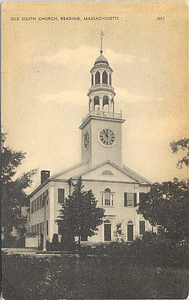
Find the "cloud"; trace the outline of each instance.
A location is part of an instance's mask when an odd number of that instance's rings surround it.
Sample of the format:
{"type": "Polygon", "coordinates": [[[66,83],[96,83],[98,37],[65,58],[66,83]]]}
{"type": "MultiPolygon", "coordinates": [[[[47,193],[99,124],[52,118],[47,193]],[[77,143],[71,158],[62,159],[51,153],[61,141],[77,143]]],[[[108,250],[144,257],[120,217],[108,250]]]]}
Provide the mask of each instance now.
{"type": "MultiPolygon", "coordinates": [[[[91,60],[95,61],[98,55],[99,51],[98,47],[93,47],[85,45],[82,45],[78,47],[73,49],[69,48],[63,48],[55,53],[51,55],[44,55],[39,58],[39,61],[41,61],[45,62],[49,64],[57,64],[74,69],[78,69],[82,66],[86,68],[91,68],[91,60]]],[[[109,48],[107,48],[103,56],[107,57],[107,58],[110,63],[110,65],[120,64],[124,64],[133,63],[136,59],[136,57],[122,53],[118,53],[109,48]]]]}
{"type": "Polygon", "coordinates": [[[82,90],[70,90],[55,94],[48,93],[42,94],[39,96],[38,97],[42,103],[45,103],[50,102],[63,104],[68,103],[84,105],[87,105],[87,100],[86,91],[82,90]]]}
{"type": "Polygon", "coordinates": [[[129,92],[127,89],[123,88],[116,88],[116,96],[118,100],[122,102],[133,103],[140,102],[144,102],[159,101],[157,102],[163,101],[163,97],[151,97],[147,95],[144,96],[137,94],[129,92]]]}
{"type": "MultiPolygon", "coordinates": [[[[88,98],[86,94],[86,90],[68,90],[60,93],[52,94],[54,93],[46,93],[42,94],[38,97],[42,103],[52,102],[54,103],[58,103],[62,104],[69,103],[80,105],[87,105],[88,98]]],[[[132,93],[131,93],[127,90],[123,88],[119,88],[117,89],[116,90],[116,103],[119,102],[119,106],[120,106],[122,102],[127,103],[140,103],[144,102],[159,101],[157,102],[163,101],[163,97],[156,97],[156,98],[148,96],[142,96],[138,94],[132,93]]]]}

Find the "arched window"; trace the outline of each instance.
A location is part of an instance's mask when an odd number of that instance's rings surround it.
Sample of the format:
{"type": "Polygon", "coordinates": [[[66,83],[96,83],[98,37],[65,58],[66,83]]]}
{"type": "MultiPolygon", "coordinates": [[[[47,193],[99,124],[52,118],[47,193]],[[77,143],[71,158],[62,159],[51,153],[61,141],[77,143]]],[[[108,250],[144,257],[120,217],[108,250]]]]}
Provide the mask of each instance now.
{"type": "Polygon", "coordinates": [[[104,96],[103,99],[103,110],[104,112],[108,112],[109,110],[109,100],[107,96],[104,96]]]}
{"type": "Polygon", "coordinates": [[[103,84],[107,84],[108,82],[108,76],[106,71],[105,70],[102,74],[102,80],[103,84]]]}
{"type": "Polygon", "coordinates": [[[99,98],[100,97],[96,96],[94,98],[94,107],[96,110],[99,106],[99,98]]]}
{"type": "Polygon", "coordinates": [[[108,170],[104,170],[102,173],[102,175],[113,175],[113,173],[112,172],[108,170]]]}
{"type": "Polygon", "coordinates": [[[91,85],[93,85],[93,74],[91,74],[91,85]]]}
{"type": "Polygon", "coordinates": [[[100,84],[100,74],[98,70],[95,75],[95,84],[100,84]]]}
{"type": "Polygon", "coordinates": [[[105,205],[111,206],[110,205],[110,200],[111,190],[108,188],[106,188],[105,191],[105,205]]]}
{"type": "Polygon", "coordinates": [[[109,100],[108,102],[108,96],[103,96],[103,106],[108,105],[109,100]]]}
{"type": "Polygon", "coordinates": [[[111,78],[111,74],[109,74],[109,85],[113,84],[112,83],[111,80],[112,82],[111,78]]]}
{"type": "Polygon", "coordinates": [[[112,191],[108,188],[105,189],[105,190],[101,192],[102,196],[102,205],[109,206],[113,206],[113,202],[114,200],[113,198],[114,192],[110,192],[112,191]]]}

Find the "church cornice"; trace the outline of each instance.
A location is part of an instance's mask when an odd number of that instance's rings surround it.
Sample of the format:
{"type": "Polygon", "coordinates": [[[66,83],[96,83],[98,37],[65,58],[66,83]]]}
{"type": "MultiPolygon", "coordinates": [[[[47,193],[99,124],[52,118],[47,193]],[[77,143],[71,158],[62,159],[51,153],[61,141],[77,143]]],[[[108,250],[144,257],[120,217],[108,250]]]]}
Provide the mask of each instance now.
{"type": "Polygon", "coordinates": [[[104,85],[100,84],[95,86],[94,86],[90,88],[88,94],[87,92],[87,96],[89,96],[94,92],[100,92],[105,91],[103,92],[108,92],[112,93],[115,97],[116,94],[113,87],[112,87],[108,85],[104,85]]]}
{"type": "Polygon", "coordinates": [[[93,119],[94,120],[111,121],[111,122],[124,123],[125,121],[125,119],[122,119],[121,115],[123,114],[119,113],[114,113],[114,116],[108,116],[108,113],[103,113],[106,115],[94,115],[90,113],[83,119],[83,121],[79,128],[80,129],[82,130],[87,124],[89,121],[93,119]]]}
{"type": "Polygon", "coordinates": [[[94,65],[90,71],[91,74],[94,70],[104,69],[107,69],[111,71],[112,73],[113,71],[113,70],[110,66],[103,63],[99,63],[96,65],[94,65]]]}

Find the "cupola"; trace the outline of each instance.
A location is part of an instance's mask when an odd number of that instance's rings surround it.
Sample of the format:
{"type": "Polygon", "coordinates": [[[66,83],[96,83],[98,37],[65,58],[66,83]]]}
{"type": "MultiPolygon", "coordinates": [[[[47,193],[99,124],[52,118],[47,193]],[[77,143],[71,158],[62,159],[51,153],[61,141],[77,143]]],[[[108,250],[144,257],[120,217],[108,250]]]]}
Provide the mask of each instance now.
{"type": "Polygon", "coordinates": [[[103,56],[102,43],[102,34],[101,36],[101,47],[100,54],[95,61],[94,65],[90,71],[91,75],[91,86],[87,95],[88,95],[89,99],[89,112],[97,111],[97,113],[102,114],[106,112],[110,113],[114,113],[114,100],[115,94],[114,89],[112,86],[112,76],[113,70],[110,66],[108,61],[104,55],[103,56]]]}

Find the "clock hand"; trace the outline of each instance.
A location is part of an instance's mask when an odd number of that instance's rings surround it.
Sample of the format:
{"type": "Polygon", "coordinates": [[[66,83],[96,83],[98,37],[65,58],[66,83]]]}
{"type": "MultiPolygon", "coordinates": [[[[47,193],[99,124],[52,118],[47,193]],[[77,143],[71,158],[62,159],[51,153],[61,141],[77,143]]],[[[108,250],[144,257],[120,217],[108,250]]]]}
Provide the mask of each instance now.
{"type": "Polygon", "coordinates": [[[108,138],[108,132],[105,132],[106,137],[108,138]]]}

